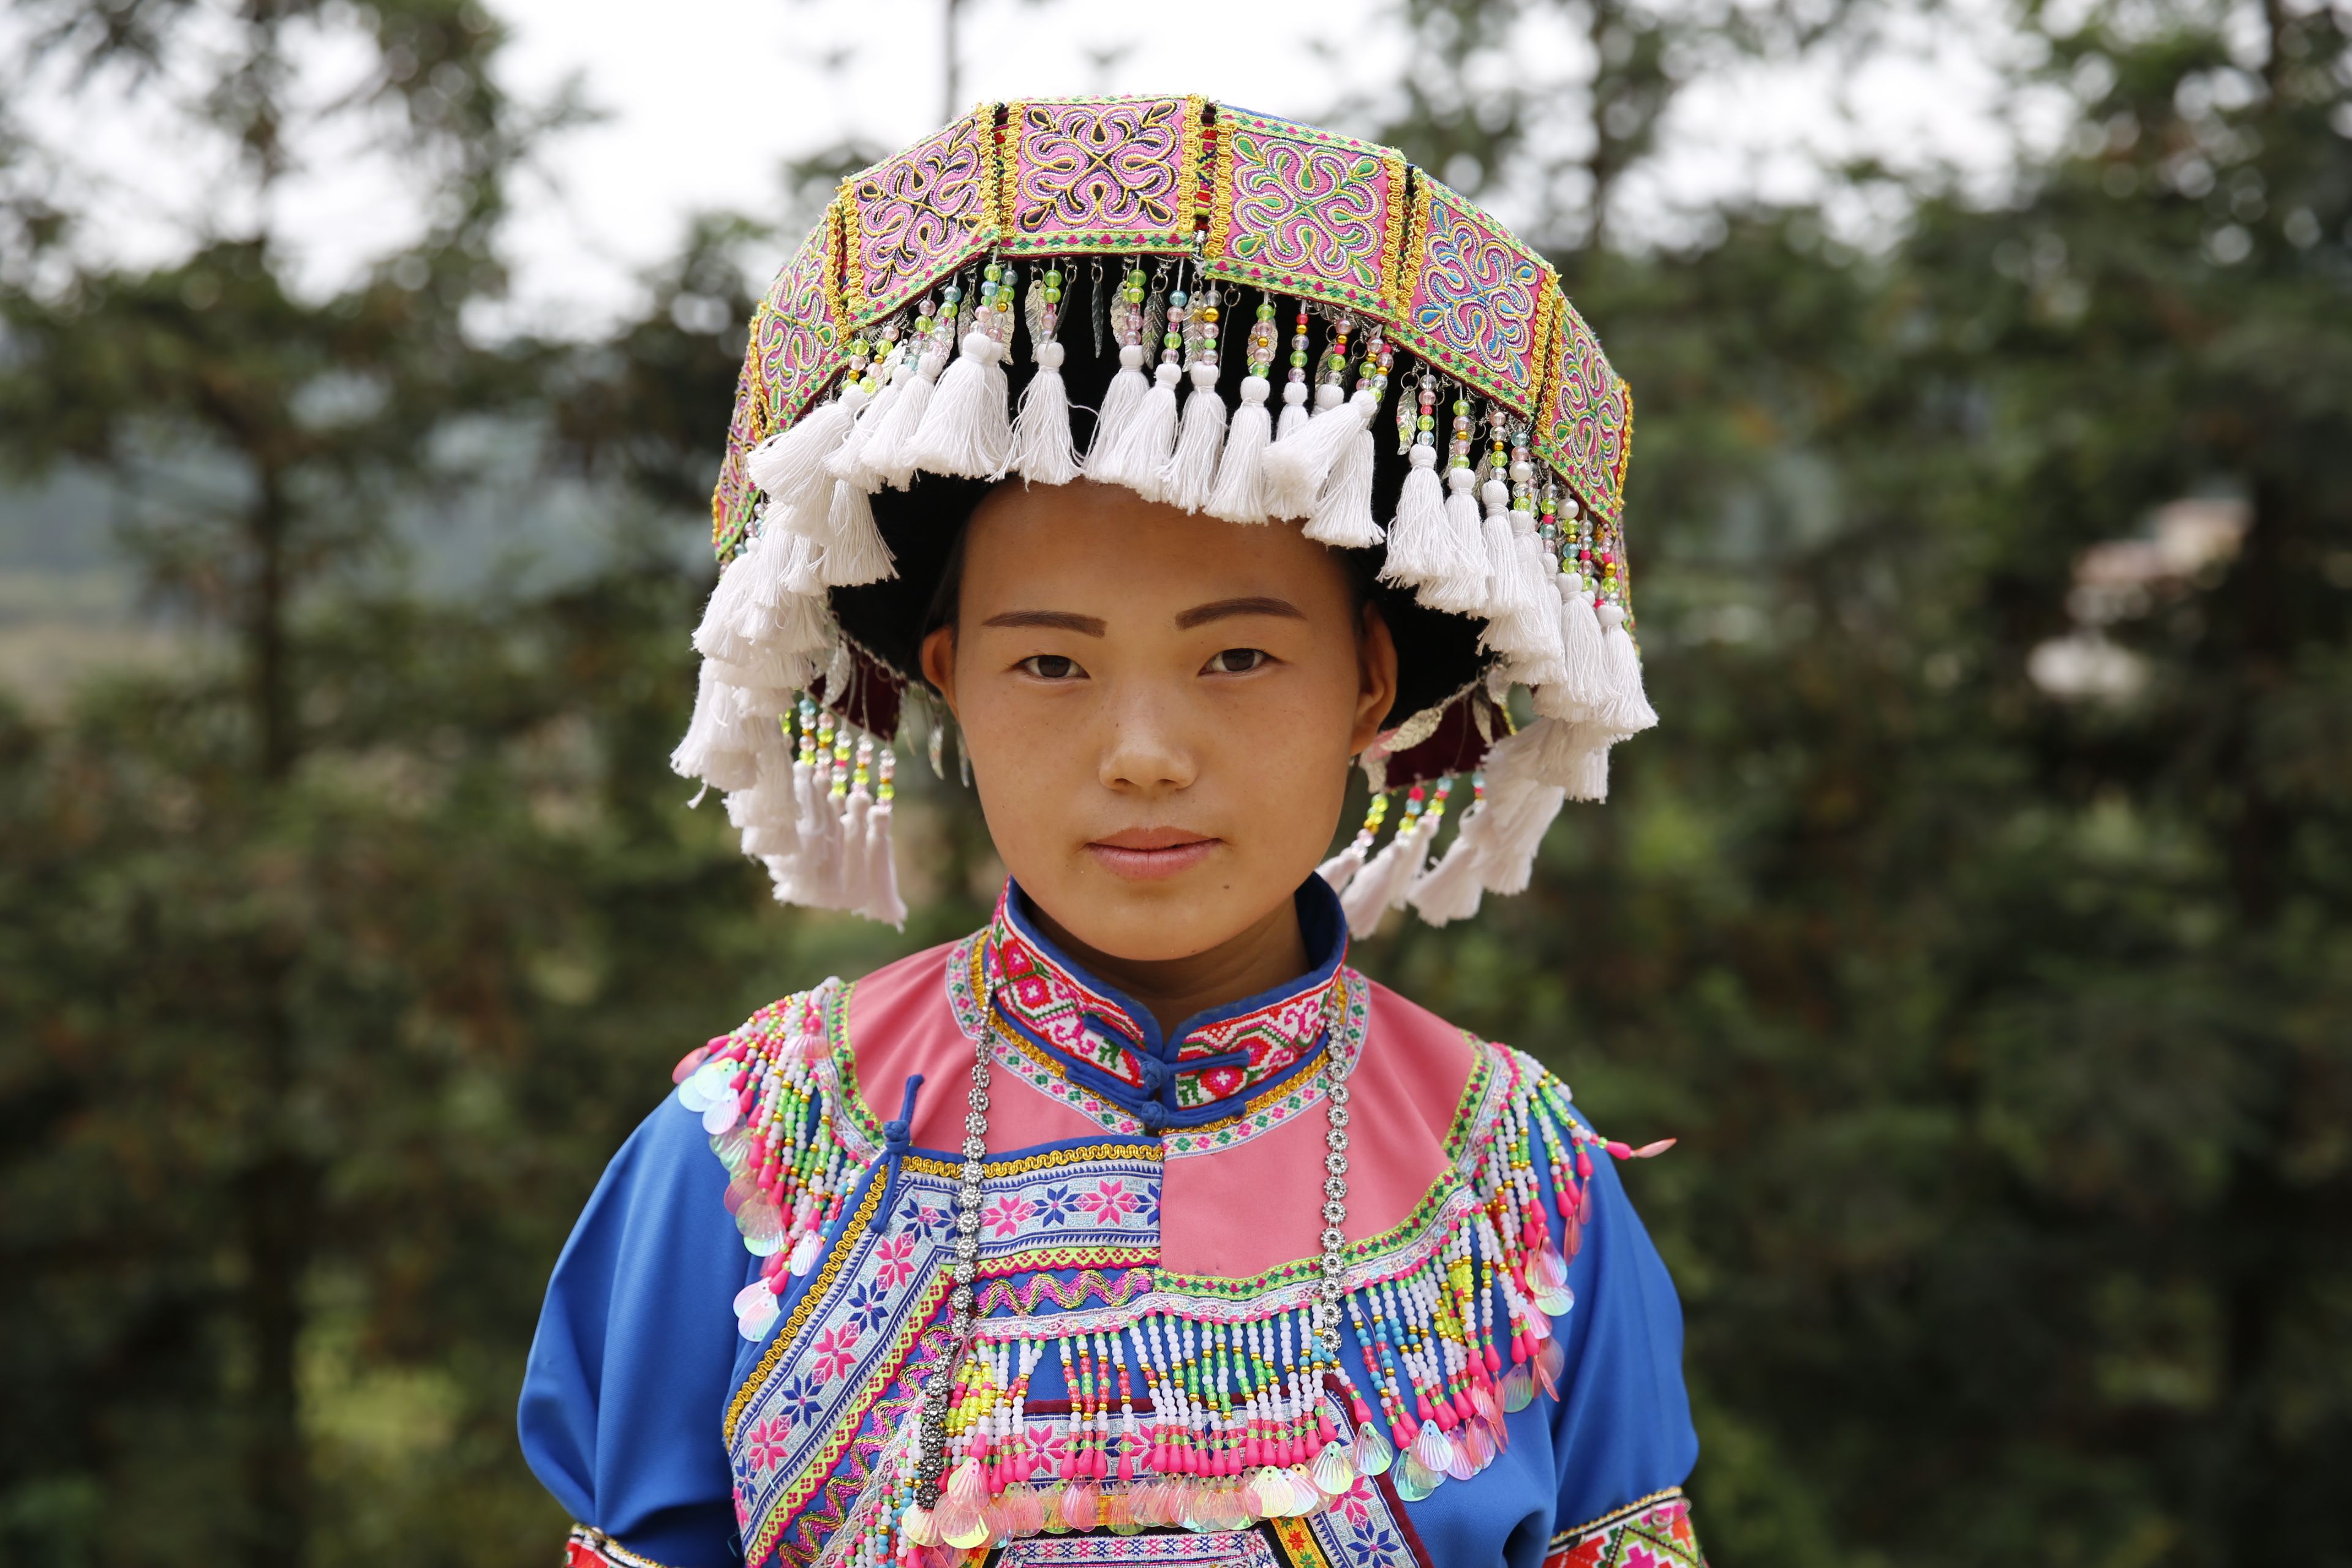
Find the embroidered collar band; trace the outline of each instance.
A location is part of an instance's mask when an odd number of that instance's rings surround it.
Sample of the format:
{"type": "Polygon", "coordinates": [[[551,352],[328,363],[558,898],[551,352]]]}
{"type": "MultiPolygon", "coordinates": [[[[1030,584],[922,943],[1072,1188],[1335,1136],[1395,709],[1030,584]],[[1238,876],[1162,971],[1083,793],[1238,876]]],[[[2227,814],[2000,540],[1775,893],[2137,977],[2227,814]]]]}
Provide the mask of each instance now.
{"type": "Polygon", "coordinates": [[[1312,966],[1299,977],[1258,994],[1196,1014],[1165,1035],[1149,1009],[1085,971],[1040,931],[1024,893],[1008,880],[989,933],[992,1004],[997,1016],[1055,1062],[1071,1080],[1131,1112],[1149,1131],[1197,1126],[1234,1113],[1241,1098],[1275,1090],[1315,1070],[1331,1040],[1337,1011],[1345,1005],[1341,977],[1349,932],[1338,897],[1323,879],[1315,876],[1298,889],[1295,904],[1312,966]]]}

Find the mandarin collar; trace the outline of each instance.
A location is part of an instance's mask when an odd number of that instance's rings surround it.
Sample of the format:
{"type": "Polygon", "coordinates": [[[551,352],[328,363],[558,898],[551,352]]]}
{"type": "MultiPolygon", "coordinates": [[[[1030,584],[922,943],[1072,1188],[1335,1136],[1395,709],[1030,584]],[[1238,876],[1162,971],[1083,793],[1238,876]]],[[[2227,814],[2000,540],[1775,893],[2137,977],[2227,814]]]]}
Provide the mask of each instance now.
{"type": "Polygon", "coordinates": [[[1311,965],[1304,973],[1261,993],[1197,1013],[1164,1034],[1150,1010],[1084,968],[1041,932],[1025,893],[1008,879],[989,931],[992,1006],[1004,1021],[1075,1083],[1129,1110],[1150,1131],[1196,1126],[1238,1113],[1249,1102],[1316,1068],[1328,1046],[1348,943],[1348,928],[1338,897],[1321,877],[1310,875],[1293,896],[1311,965]]]}

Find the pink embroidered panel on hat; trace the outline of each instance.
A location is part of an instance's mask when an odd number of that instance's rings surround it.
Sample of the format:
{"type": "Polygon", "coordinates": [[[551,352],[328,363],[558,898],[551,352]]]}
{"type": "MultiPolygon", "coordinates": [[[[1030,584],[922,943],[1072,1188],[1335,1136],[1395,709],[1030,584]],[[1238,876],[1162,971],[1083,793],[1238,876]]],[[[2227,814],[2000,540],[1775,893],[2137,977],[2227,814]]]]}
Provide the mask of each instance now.
{"type": "Polygon", "coordinates": [[[987,178],[992,167],[982,137],[987,110],[965,118],[845,182],[840,207],[847,217],[845,253],[848,317],[861,323],[905,305],[933,286],[942,275],[982,255],[995,237],[987,198],[987,178]]]}
{"type": "Polygon", "coordinates": [[[1616,521],[1622,510],[1623,483],[1630,449],[1632,406],[1629,389],[1613,370],[1587,323],[1563,296],[1548,405],[1535,429],[1537,454],[1566,475],[1583,502],[1603,520],[1616,521]]]}
{"type": "Polygon", "coordinates": [[[1415,224],[1404,253],[1406,306],[1399,329],[1400,346],[1521,414],[1534,414],[1539,399],[1551,311],[1559,297],[1550,266],[1464,197],[1424,174],[1417,177],[1415,224]]]}
{"type": "Polygon", "coordinates": [[[1408,216],[1404,162],[1390,149],[1332,135],[1272,117],[1223,108],[1216,126],[1221,193],[1205,268],[1208,274],[1338,305],[1394,324],[1398,308],[1391,287],[1408,216]]]}
{"type": "Polygon", "coordinates": [[[756,391],[756,347],[748,352],[739,380],[736,399],[726,438],[726,448],[712,500],[713,547],[722,563],[731,558],[742,543],[760,498],[746,471],[746,458],[763,437],[756,391]]]}
{"type": "Polygon", "coordinates": [[[847,361],[841,339],[840,302],[832,285],[835,244],[838,237],[838,208],[831,207],[780,273],[754,315],[751,347],[769,432],[788,426],[819,395],[847,361]]]}
{"type": "Polygon", "coordinates": [[[1184,248],[1193,231],[1192,190],[1197,183],[1202,100],[1192,98],[1024,100],[1008,104],[997,144],[1005,162],[1003,249],[1015,253],[1145,252],[1184,248]]]}

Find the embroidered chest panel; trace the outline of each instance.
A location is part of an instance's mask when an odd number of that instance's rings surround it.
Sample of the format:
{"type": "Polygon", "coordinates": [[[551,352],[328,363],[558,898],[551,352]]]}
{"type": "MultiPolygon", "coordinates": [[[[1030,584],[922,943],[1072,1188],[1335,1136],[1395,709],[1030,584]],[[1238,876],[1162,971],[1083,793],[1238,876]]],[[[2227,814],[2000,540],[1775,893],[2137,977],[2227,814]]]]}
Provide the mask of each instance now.
{"type": "Polygon", "coordinates": [[[680,1064],[680,1100],[698,1111],[732,1177],[727,1196],[747,1248],[767,1260],[736,1303],[743,1335],[762,1348],[728,1411],[725,1431],[748,1560],[881,1568],[910,1497],[906,1447],[931,1379],[952,1379],[946,1438],[966,1495],[940,1517],[1050,1562],[1078,1534],[1036,1548],[1045,1511],[1213,1530],[1226,1518],[1363,1568],[1408,1560],[1397,1505],[1477,1474],[1496,1457],[1504,1416],[1551,1389],[1560,1361],[1549,1321],[1572,1306],[1551,1210],[1572,1255],[1597,1138],[1567,1114],[1565,1089],[1518,1053],[1480,1043],[1444,1145],[1444,1172],[1400,1223],[1345,1246],[1336,1284],[1346,1356],[1332,1360],[1309,1332],[1321,1278],[1312,1257],[1244,1279],[1172,1274],[1160,1266],[1162,1175],[1178,1139],[1118,1134],[987,1158],[968,1226],[957,1223],[961,1164],[889,1142],[860,1100],[845,1026],[850,987],[832,984],[764,1010],[733,1036],[680,1064]],[[976,1331],[969,1344],[949,1344],[946,1307],[958,1258],[973,1263],[976,1331]],[[1029,1374],[1053,1357],[1076,1412],[1032,1421],[1029,1374]]]}

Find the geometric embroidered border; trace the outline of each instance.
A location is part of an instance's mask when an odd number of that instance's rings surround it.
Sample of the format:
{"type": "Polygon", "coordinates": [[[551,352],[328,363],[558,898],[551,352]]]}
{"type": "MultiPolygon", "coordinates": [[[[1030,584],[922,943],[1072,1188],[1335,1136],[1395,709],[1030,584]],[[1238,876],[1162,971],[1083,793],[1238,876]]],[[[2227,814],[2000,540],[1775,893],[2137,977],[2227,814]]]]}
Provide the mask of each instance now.
{"type": "Polygon", "coordinates": [[[1655,1493],[1591,1523],[1554,1535],[1543,1568],[1705,1568],[1705,1557],[1689,1521],[1689,1504],[1678,1487],[1655,1493]]]}

